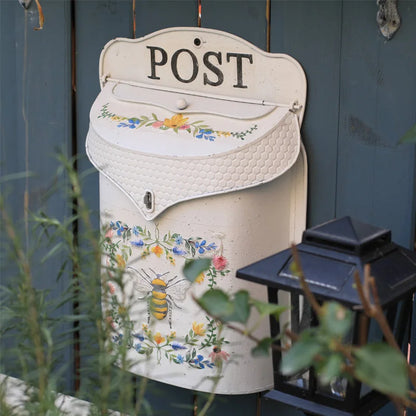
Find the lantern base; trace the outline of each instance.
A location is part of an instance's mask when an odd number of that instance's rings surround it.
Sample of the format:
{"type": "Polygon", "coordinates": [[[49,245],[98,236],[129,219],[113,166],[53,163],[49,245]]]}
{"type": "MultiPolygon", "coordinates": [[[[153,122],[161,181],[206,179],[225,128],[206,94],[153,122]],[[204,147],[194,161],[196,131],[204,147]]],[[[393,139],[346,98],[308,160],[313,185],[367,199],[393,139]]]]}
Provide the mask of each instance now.
{"type": "Polygon", "coordinates": [[[376,394],[368,400],[366,400],[360,408],[354,411],[348,411],[337,409],[332,407],[317,403],[295,396],[275,390],[272,390],[264,394],[264,398],[273,400],[292,406],[308,415],[325,416],[369,416],[378,410],[388,402],[388,399],[384,396],[380,394],[376,394]]]}

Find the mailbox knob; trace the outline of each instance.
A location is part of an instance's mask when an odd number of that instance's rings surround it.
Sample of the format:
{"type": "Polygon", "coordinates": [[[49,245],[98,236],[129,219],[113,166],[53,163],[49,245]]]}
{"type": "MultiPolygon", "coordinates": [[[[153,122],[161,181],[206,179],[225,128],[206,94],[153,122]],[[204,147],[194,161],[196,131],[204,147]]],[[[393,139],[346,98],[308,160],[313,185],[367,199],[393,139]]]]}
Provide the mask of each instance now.
{"type": "Polygon", "coordinates": [[[179,110],[182,110],[188,107],[188,104],[186,100],[182,98],[183,99],[179,99],[176,101],[176,105],[179,110]]]}

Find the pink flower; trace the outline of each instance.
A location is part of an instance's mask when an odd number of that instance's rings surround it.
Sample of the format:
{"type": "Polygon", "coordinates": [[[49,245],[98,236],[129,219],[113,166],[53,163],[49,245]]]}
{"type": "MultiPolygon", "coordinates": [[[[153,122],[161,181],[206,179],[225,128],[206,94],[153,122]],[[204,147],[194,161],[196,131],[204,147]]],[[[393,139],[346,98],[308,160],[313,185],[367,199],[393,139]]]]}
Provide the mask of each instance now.
{"type": "Polygon", "coordinates": [[[216,346],[212,349],[214,350],[208,356],[211,360],[211,362],[219,363],[217,362],[227,361],[230,356],[231,355],[224,351],[219,348],[221,347],[216,346]]]}
{"type": "Polygon", "coordinates": [[[110,228],[106,233],[104,238],[108,239],[106,238],[111,239],[113,236],[113,230],[110,228]]]}
{"type": "Polygon", "coordinates": [[[220,271],[224,270],[228,263],[226,258],[224,256],[220,255],[221,256],[214,256],[212,261],[214,266],[216,270],[220,271]]]}
{"type": "Polygon", "coordinates": [[[110,293],[110,294],[114,294],[115,292],[115,286],[110,282],[108,282],[107,285],[108,285],[108,289],[110,293]]]}
{"type": "Polygon", "coordinates": [[[178,128],[181,130],[185,130],[190,128],[190,125],[184,125],[178,128]]]}
{"type": "Polygon", "coordinates": [[[164,122],[162,121],[157,121],[153,123],[152,126],[152,127],[157,128],[161,128],[159,127],[163,126],[164,122]]]}

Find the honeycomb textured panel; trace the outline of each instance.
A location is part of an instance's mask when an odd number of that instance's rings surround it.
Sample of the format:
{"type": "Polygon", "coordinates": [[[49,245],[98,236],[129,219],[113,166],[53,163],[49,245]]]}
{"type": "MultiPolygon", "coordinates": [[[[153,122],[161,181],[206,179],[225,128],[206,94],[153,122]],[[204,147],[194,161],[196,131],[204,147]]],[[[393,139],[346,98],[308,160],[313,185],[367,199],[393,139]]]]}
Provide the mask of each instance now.
{"type": "Polygon", "coordinates": [[[271,181],[284,173],[296,162],[300,149],[300,133],[296,114],[288,112],[277,125],[266,134],[254,141],[235,150],[204,157],[180,157],[158,156],[122,148],[105,140],[97,134],[91,125],[87,138],[86,146],[88,156],[96,168],[123,191],[139,209],[147,220],[152,220],[169,207],[179,202],[201,197],[245,189],[271,181]],[[147,190],[152,190],[154,197],[154,205],[152,211],[147,210],[143,200],[147,190]]]}

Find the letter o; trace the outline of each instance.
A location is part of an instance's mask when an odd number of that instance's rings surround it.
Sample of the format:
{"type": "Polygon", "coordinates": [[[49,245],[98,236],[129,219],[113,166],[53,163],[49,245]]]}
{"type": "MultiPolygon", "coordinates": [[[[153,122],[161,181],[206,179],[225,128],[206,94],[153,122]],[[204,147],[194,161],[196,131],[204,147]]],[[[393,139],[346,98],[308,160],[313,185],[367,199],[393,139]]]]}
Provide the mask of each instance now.
{"type": "Polygon", "coordinates": [[[179,49],[172,55],[171,64],[172,71],[176,79],[181,82],[185,83],[189,83],[195,80],[197,76],[198,72],[198,62],[196,57],[190,50],[186,49],[179,49]],[[191,57],[193,66],[193,71],[191,77],[187,79],[182,78],[179,74],[178,72],[178,68],[177,64],[178,58],[181,53],[187,53],[191,57]]]}

